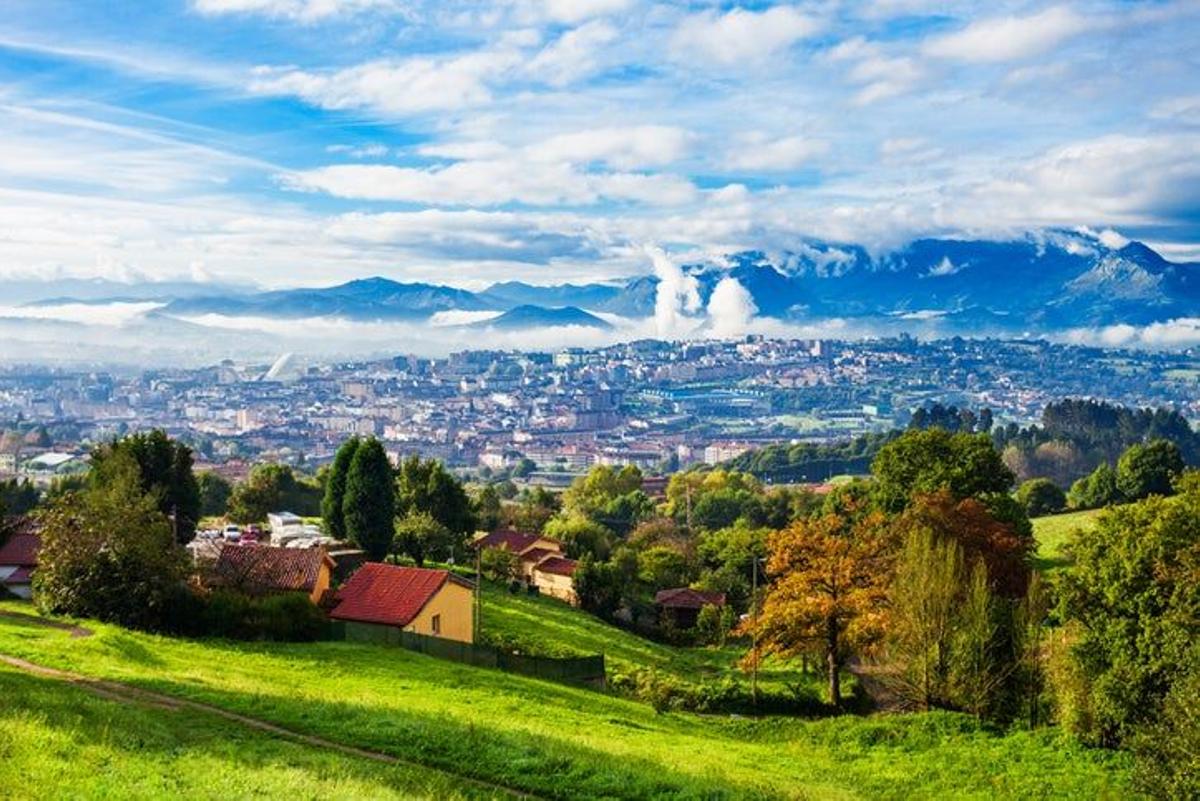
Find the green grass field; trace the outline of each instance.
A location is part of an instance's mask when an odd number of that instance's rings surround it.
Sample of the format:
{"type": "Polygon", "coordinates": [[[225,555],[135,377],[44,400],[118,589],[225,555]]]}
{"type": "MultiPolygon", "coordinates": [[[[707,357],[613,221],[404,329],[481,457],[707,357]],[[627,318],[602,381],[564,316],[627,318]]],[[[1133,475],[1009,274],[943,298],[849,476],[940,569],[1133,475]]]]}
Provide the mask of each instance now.
{"type": "Polygon", "coordinates": [[[0,784],[5,799],[179,798],[202,799],[286,798],[295,799],[362,798],[385,799],[490,797],[487,793],[468,796],[447,775],[426,769],[383,765],[273,738],[267,734],[209,716],[118,703],[96,697],[81,689],[48,679],[27,675],[0,665],[0,784]]]}
{"type": "Polygon", "coordinates": [[[1043,572],[1051,572],[1070,564],[1069,555],[1063,550],[1076,530],[1087,530],[1094,526],[1097,516],[1104,510],[1085,510],[1041,517],[1032,519],[1035,538],[1039,546],[1035,560],[1036,567],[1043,572]]]}
{"type": "MultiPolygon", "coordinates": [[[[549,656],[576,656],[604,654],[610,675],[649,667],[682,682],[691,682],[730,678],[747,685],[750,678],[737,664],[745,654],[745,645],[731,645],[724,647],[677,647],[652,641],[608,624],[583,611],[551,598],[510,593],[499,585],[485,582],[480,631],[486,636],[497,635],[505,642],[521,644],[523,652],[549,656]]],[[[788,693],[790,686],[823,687],[823,680],[819,675],[802,673],[799,664],[783,664],[769,660],[760,671],[760,688],[765,692],[788,693]]],[[[852,691],[853,679],[847,674],[845,692],[852,691]]]]}
{"type": "MultiPolygon", "coordinates": [[[[267,720],[290,729],[548,797],[561,798],[787,798],[821,799],[888,798],[1129,798],[1127,757],[1072,747],[1053,730],[1004,734],[980,730],[970,717],[945,713],[868,718],[752,719],[655,712],[646,705],[600,693],[442,661],[402,650],[348,643],[280,644],[177,640],[95,624],[95,636],[80,638],[20,621],[0,617],[0,652],[52,667],[126,683],[267,720]]],[[[214,770],[227,770],[232,795],[386,797],[387,793],[439,794],[433,778],[385,768],[376,773],[349,756],[311,754],[284,743],[256,742],[234,749],[235,737],[196,713],[107,709],[105,701],[70,697],[75,690],[58,684],[49,695],[0,693],[6,735],[0,735],[0,770],[42,776],[49,796],[64,794],[78,779],[91,794],[115,797],[170,795],[160,784],[176,774],[169,766],[194,754],[214,770]],[[77,765],[94,757],[107,767],[100,772],[77,765]],[[293,790],[309,774],[327,783],[293,790]]],[[[206,769],[186,769],[178,779],[183,790],[195,782],[200,796],[217,790],[202,783],[206,769]]],[[[44,686],[6,672],[2,689],[44,686]]],[[[29,612],[28,605],[5,602],[0,607],[29,612]]]]}

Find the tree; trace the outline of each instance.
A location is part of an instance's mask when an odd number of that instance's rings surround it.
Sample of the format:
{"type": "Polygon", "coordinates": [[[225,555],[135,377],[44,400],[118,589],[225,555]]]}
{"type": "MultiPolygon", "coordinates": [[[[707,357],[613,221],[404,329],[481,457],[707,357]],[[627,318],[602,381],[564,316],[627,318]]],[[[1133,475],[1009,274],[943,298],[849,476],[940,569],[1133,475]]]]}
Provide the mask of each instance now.
{"type": "Polygon", "coordinates": [[[221,517],[227,513],[229,501],[233,491],[232,484],[214,471],[204,471],[198,475],[197,480],[201,500],[200,511],[201,515],[207,517],[221,517]]]}
{"type": "Polygon", "coordinates": [[[321,505],[321,514],[325,532],[334,539],[343,540],[347,537],[343,510],[347,477],[353,457],[361,442],[357,436],[347,440],[339,447],[326,478],[325,489],[321,505]]]}
{"type": "Polygon", "coordinates": [[[750,598],[754,560],[766,557],[766,543],[769,532],[766,528],[753,527],[740,520],[735,526],[701,534],[697,546],[700,568],[697,586],[702,589],[725,593],[728,606],[741,611],[747,610],[750,598]]]}
{"type": "Polygon", "coordinates": [[[1182,677],[1175,682],[1167,696],[1159,719],[1140,730],[1132,742],[1136,759],[1134,778],[1136,786],[1149,798],[1183,801],[1200,798],[1200,649],[1193,649],[1189,667],[1182,677]]]}
{"type": "Polygon", "coordinates": [[[116,461],[119,454],[128,454],[138,466],[141,489],[155,500],[160,511],[174,522],[174,529],[179,542],[185,544],[193,539],[200,514],[201,501],[199,486],[192,469],[193,461],[191,449],[167,436],[163,430],[134,434],[98,447],[92,453],[90,481],[102,485],[111,480],[110,462],[116,461]]]}
{"type": "Polygon", "coordinates": [[[472,504],[462,483],[437,460],[424,460],[412,455],[400,464],[396,477],[396,498],[395,505],[398,516],[403,517],[412,512],[426,512],[453,533],[467,535],[475,532],[476,524],[472,504]]]}
{"type": "Polygon", "coordinates": [[[625,595],[628,581],[617,561],[600,562],[595,560],[590,554],[584,554],[578,563],[573,578],[574,588],[582,608],[603,618],[611,619],[620,606],[625,595]]]}
{"type": "Polygon", "coordinates": [[[257,523],[265,520],[270,513],[287,510],[302,515],[310,515],[318,510],[321,494],[319,488],[315,483],[297,478],[291,466],[275,464],[257,465],[247,478],[234,489],[228,505],[228,516],[238,523],[257,523]]]}
{"type": "Polygon", "coordinates": [[[547,523],[561,508],[560,496],[541,487],[534,487],[522,491],[516,505],[505,509],[509,524],[518,529],[536,533],[541,533],[547,523]]]}
{"type": "Polygon", "coordinates": [[[1103,462],[1089,475],[1078,480],[1071,486],[1068,496],[1071,507],[1078,509],[1100,508],[1121,502],[1123,498],[1117,484],[1117,473],[1108,462],[1103,462]]]}
{"type": "Polygon", "coordinates": [[[1156,496],[1105,511],[1091,530],[1077,532],[1071,546],[1075,562],[1060,577],[1060,614],[1079,634],[1071,653],[1090,702],[1091,714],[1078,722],[1075,732],[1085,740],[1106,745],[1120,745],[1142,724],[1157,718],[1166,694],[1188,664],[1189,652],[1200,631],[1200,483],[1190,473],[1180,483],[1181,495],[1171,498],[1156,496]]]}
{"type": "Polygon", "coordinates": [[[1063,491],[1053,482],[1045,478],[1036,478],[1023,482],[1017,490],[1017,500],[1024,508],[1026,514],[1030,517],[1036,517],[1061,512],[1066,507],[1066,497],[1063,491]]]}
{"type": "Polygon", "coordinates": [[[887,661],[890,665],[890,682],[898,694],[926,710],[947,702],[951,648],[956,614],[961,596],[963,573],[962,549],[954,540],[938,536],[931,529],[921,527],[908,532],[889,589],[889,611],[886,640],[887,661]]]}
{"type": "Polygon", "coordinates": [[[96,618],[133,628],[156,629],[162,624],[165,605],[185,574],[186,552],[175,542],[171,523],[159,508],[159,499],[143,490],[141,468],[130,451],[118,449],[105,455],[105,478],[86,489],[56,498],[41,514],[39,564],[33,578],[36,603],[44,613],[96,618]]]}
{"type": "Polygon", "coordinates": [[[395,550],[407,554],[420,566],[424,565],[426,558],[439,557],[448,558],[452,557],[456,547],[461,551],[465,546],[460,536],[455,535],[427,512],[411,512],[396,521],[394,541],[395,550]]]}
{"type": "Polygon", "coordinates": [[[606,527],[586,517],[579,515],[553,517],[546,525],[543,534],[562,543],[567,556],[577,559],[586,554],[590,554],[595,558],[602,561],[609,558],[612,544],[612,534],[606,527]]]}
{"type": "Polygon", "coordinates": [[[752,616],[744,630],[757,635],[764,653],[788,657],[800,655],[816,644],[823,650],[831,704],[841,705],[840,674],[850,653],[873,645],[880,637],[891,544],[882,514],[873,513],[854,519],[831,514],[796,522],[768,538],[768,572],[772,580],[756,623],[752,616]]]}
{"type": "Polygon", "coordinates": [[[373,437],[363,441],[355,451],[347,473],[343,512],[347,537],[365,551],[372,561],[382,561],[392,547],[395,531],[396,497],[391,464],[381,442],[373,437]]]}
{"type": "Polygon", "coordinates": [[[910,430],[881,449],[872,463],[872,473],[875,478],[875,494],[880,507],[887,512],[902,512],[914,495],[946,490],[956,498],[980,497],[990,494],[1007,494],[1015,480],[1014,474],[1005,464],[986,434],[950,433],[939,427],[925,430],[910,430]]]}
{"type": "Polygon", "coordinates": [[[954,542],[961,548],[964,562],[970,565],[981,559],[986,566],[989,583],[994,591],[1006,598],[1019,599],[1025,595],[1031,571],[1030,561],[1034,543],[1032,538],[1019,535],[1011,523],[996,519],[985,503],[975,498],[955,499],[946,489],[932,494],[917,496],[910,507],[894,519],[893,526],[898,536],[905,537],[915,531],[930,531],[942,539],[954,542]]]}
{"type": "Polygon", "coordinates": [[[987,571],[981,560],[971,568],[960,606],[957,611],[957,622],[952,651],[950,682],[955,702],[979,720],[996,705],[998,692],[1012,666],[1004,663],[998,654],[1001,629],[998,620],[999,608],[989,586],[987,571]]]}
{"type": "Polygon", "coordinates": [[[653,546],[638,553],[638,580],[653,591],[685,586],[689,584],[694,575],[694,568],[685,555],[666,546],[653,546]]]}
{"type": "Polygon", "coordinates": [[[40,494],[38,490],[28,479],[20,480],[13,478],[0,482],[0,515],[23,516],[33,511],[40,501],[40,494]]]}
{"type": "Polygon", "coordinates": [[[483,531],[493,531],[499,528],[501,523],[502,505],[500,495],[495,485],[487,484],[478,489],[472,502],[477,525],[483,531]]]}
{"type": "Polygon", "coordinates": [[[1127,500],[1136,500],[1152,495],[1171,495],[1173,481],[1184,471],[1184,462],[1178,446],[1166,440],[1157,440],[1144,444],[1133,445],[1122,454],[1117,465],[1117,488],[1127,500]]]}
{"type": "Polygon", "coordinates": [[[520,564],[518,555],[505,548],[485,548],[480,555],[480,569],[485,576],[494,581],[507,581],[516,580],[520,575],[520,564]]]}

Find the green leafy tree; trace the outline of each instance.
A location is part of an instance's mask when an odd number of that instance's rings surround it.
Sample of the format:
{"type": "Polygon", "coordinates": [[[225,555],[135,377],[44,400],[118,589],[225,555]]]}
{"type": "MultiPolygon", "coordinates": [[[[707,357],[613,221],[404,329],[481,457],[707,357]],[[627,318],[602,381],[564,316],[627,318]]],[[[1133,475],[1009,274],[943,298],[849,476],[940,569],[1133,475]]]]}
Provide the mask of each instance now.
{"type": "Polygon", "coordinates": [[[480,569],[484,576],[494,581],[502,581],[506,582],[518,579],[520,575],[520,565],[518,556],[506,548],[485,548],[480,555],[480,569]]]}
{"type": "Polygon", "coordinates": [[[930,528],[920,527],[909,532],[898,558],[888,591],[889,613],[885,641],[889,683],[898,696],[925,710],[948,703],[951,655],[955,624],[962,593],[964,567],[961,547],[952,539],[939,536],[930,528]]]}
{"type": "Polygon", "coordinates": [[[573,576],[574,587],[581,607],[603,618],[611,619],[619,608],[625,596],[628,584],[628,578],[617,561],[598,562],[589,554],[584,554],[579,561],[573,576]]]}
{"type": "Polygon", "coordinates": [[[696,583],[698,588],[725,593],[729,607],[742,611],[748,611],[752,584],[752,573],[755,558],[763,559],[767,552],[766,545],[769,529],[750,526],[743,520],[733,526],[701,534],[697,546],[700,574],[696,583]]]}
{"type": "Polygon", "coordinates": [[[654,546],[638,553],[638,580],[653,592],[658,590],[688,586],[695,576],[694,566],[686,556],[671,548],[663,546],[654,546]]]}
{"type": "Polygon", "coordinates": [[[1184,462],[1178,446],[1166,440],[1157,440],[1144,444],[1133,445],[1123,453],[1117,464],[1117,488],[1127,500],[1136,500],[1152,495],[1170,495],[1173,490],[1173,482],[1184,471],[1184,462]]]}
{"type": "Polygon", "coordinates": [[[346,441],[339,447],[325,480],[325,489],[321,505],[321,512],[325,532],[334,539],[343,540],[347,537],[343,510],[347,477],[353,457],[361,442],[357,436],[346,441]]]}
{"type": "Polygon", "coordinates": [[[478,489],[472,501],[476,524],[480,530],[491,532],[499,528],[501,523],[502,507],[501,497],[495,485],[487,484],[478,489]]]}
{"type": "Polygon", "coordinates": [[[40,499],[40,494],[38,490],[28,479],[22,480],[14,478],[0,482],[0,515],[22,516],[31,513],[37,506],[40,499]]]}
{"type": "Polygon", "coordinates": [[[1072,651],[1088,712],[1077,716],[1072,726],[1085,741],[1108,745],[1120,744],[1142,724],[1157,718],[1167,691],[1184,670],[1190,649],[1200,632],[1200,481],[1188,478],[1180,482],[1182,493],[1174,499],[1156,496],[1105,511],[1091,530],[1077,532],[1071,546],[1075,562],[1060,577],[1060,614],[1079,635],[1072,651]]]}
{"type": "Polygon", "coordinates": [[[587,553],[599,560],[606,560],[610,556],[613,537],[611,532],[604,526],[586,517],[577,514],[569,516],[556,516],[545,525],[543,533],[547,536],[561,542],[566,553],[569,557],[577,559],[587,553]]]}
{"type": "Polygon", "coordinates": [[[370,559],[381,562],[392,547],[395,534],[396,496],[391,464],[382,444],[373,437],[363,441],[354,453],[347,476],[343,510],[347,537],[365,551],[370,559]]]}
{"type": "Polygon", "coordinates": [[[321,495],[319,487],[312,481],[299,479],[289,465],[267,464],[255,467],[247,478],[234,489],[229,501],[228,516],[238,523],[255,523],[264,521],[271,512],[289,511],[302,515],[310,515],[316,513],[321,495]]]}
{"type": "Polygon", "coordinates": [[[395,550],[407,554],[420,566],[424,566],[426,559],[436,559],[447,560],[466,548],[461,535],[456,535],[427,512],[411,512],[396,521],[394,544],[395,550]]]}
{"type": "Polygon", "coordinates": [[[220,517],[226,515],[233,488],[229,481],[213,471],[204,471],[198,475],[197,480],[201,501],[200,512],[203,517],[220,517]]]}
{"type": "Polygon", "coordinates": [[[465,535],[472,534],[476,528],[476,522],[471,501],[462,483],[437,460],[423,460],[416,456],[412,456],[402,461],[396,475],[396,512],[402,517],[414,512],[426,512],[452,532],[465,535]]]}
{"type": "Polygon", "coordinates": [[[534,487],[522,491],[516,504],[505,509],[508,524],[522,531],[541,533],[548,521],[561,510],[561,497],[541,487],[534,487]]]}
{"type": "Polygon", "coordinates": [[[102,485],[112,479],[109,466],[119,454],[128,454],[138,466],[142,491],[154,498],[160,511],[174,522],[174,529],[179,542],[184,545],[193,538],[200,515],[201,501],[199,486],[193,471],[192,450],[185,445],[170,438],[162,430],[133,434],[98,447],[92,453],[90,481],[102,485]]]}
{"type": "Polygon", "coordinates": [[[532,460],[523,457],[514,465],[511,472],[512,476],[519,478],[526,478],[537,470],[537,466],[532,460]]]}
{"type": "Polygon", "coordinates": [[[159,507],[159,498],[142,490],[142,470],[131,452],[119,449],[105,456],[105,478],[80,492],[70,493],[53,500],[41,514],[39,565],[33,579],[36,604],[45,613],[94,618],[136,628],[155,629],[162,625],[167,600],[179,589],[187,564],[186,552],[175,541],[171,523],[159,507]]]}
{"type": "Polygon", "coordinates": [[[1200,649],[1194,649],[1188,669],[1173,685],[1167,696],[1160,717],[1139,731],[1133,741],[1133,749],[1136,757],[1135,784],[1150,798],[1172,801],[1189,801],[1200,797],[1200,649]]]}
{"type": "Polygon", "coordinates": [[[1062,489],[1049,479],[1043,478],[1035,478],[1022,483],[1018,489],[1016,496],[1017,500],[1023,507],[1027,516],[1034,517],[1058,513],[1066,507],[1066,496],[1062,489]]]}
{"type": "Polygon", "coordinates": [[[1107,462],[1103,462],[1090,474],[1076,481],[1070,488],[1068,499],[1072,508],[1081,509],[1100,508],[1121,502],[1124,498],[1118,487],[1116,470],[1107,462]]]}
{"type": "Polygon", "coordinates": [[[950,433],[939,427],[925,430],[910,430],[881,449],[872,463],[872,473],[875,478],[875,495],[881,508],[891,513],[903,510],[915,495],[945,490],[958,499],[1008,493],[1015,480],[1014,474],[1004,463],[987,434],[950,433]]]}

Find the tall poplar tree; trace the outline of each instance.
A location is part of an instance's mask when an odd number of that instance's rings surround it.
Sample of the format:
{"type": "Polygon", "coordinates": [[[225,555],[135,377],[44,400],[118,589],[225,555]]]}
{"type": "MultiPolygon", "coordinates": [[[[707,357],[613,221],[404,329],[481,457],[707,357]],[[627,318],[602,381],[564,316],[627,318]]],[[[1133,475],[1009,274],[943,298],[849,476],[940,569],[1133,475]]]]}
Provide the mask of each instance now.
{"type": "Polygon", "coordinates": [[[357,436],[344,442],[338,449],[328,475],[321,507],[325,531],[328,536],[341,540],[347,537],[343,507],[348,473],[354,456],[362,441],[357,436]]]}
{"type": "Polygon", "coordinates": [[[381,443],[373,437],[364,441],[356,448],[348,470],[342,508],[346,535],[369,555],[370,560],[380,561],[388,554],[394,538],[395,494],[392,466],[381,443]]]}

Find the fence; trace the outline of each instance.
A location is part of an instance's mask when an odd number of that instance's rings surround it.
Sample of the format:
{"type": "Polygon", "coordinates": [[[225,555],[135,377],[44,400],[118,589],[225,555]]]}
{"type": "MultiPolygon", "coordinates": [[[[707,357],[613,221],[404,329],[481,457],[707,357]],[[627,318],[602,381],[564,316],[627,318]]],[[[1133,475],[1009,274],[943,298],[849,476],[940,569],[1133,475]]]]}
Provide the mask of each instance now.
{"type": "Polygon", "coordinates": [[[569,683],[603,683],[605,679],[605,661],[603,655],[572,658],[535,657],[508,653],[491,646],[467,643],[403,631],[394,627],[347,621],[330,621],[327,639],[340,641],[363,642],[402,648],[439,658],[479,667],[489,667],[538,678],[569,683]]]}

